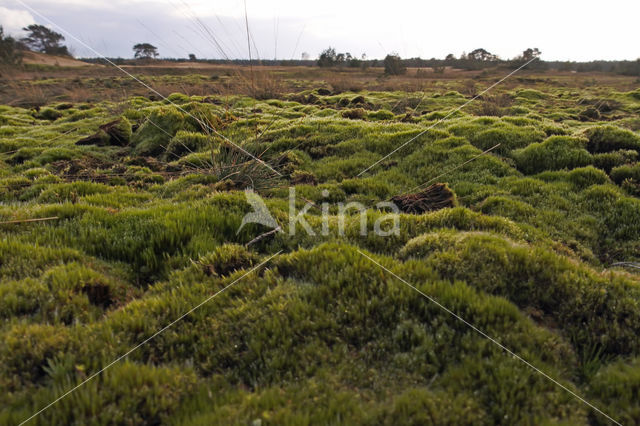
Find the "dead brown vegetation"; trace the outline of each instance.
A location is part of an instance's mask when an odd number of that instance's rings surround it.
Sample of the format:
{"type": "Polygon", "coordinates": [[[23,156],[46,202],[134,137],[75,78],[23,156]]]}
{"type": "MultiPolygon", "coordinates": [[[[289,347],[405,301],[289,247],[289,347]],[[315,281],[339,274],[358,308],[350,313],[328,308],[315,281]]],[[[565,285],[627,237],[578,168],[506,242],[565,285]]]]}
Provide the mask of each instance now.
{"type": "Polygon", "coordinates": [[[417,193],[397,196],[390,199],[402,212],[412,214],[422,214],[426,212],[455,207],[457,203],[455,194],[445,183],[436,183],[417,193]]]}

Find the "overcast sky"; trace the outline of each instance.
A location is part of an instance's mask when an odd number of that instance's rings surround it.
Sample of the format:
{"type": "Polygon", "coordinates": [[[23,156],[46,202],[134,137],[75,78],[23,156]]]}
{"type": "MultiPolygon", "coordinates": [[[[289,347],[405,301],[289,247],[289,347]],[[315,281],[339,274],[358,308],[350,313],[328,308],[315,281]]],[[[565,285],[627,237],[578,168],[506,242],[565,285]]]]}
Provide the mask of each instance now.
{"type": "MultiPolygon", "coordinates": [[[[246,0],[253,58],[299,59],[304,51],[314,58],[328,45],[357,56],[366,53],[369,58],[380,58],[395,51],[403,57],[442,58],[449,53],[457,55],[481,47],[503,58],[515,57],[527,47],[539,47],[545,60],[638,59],[640,55],[638,24],[640,0],[580,1],[542,0],[525,2],[494,0],[472,1],[429,1],[291,0],[246,0]]],[[[147,41],[157,46],[162,57],[187,57],[190,52],[201,58],[248,58],[244,1],[235,0],[0,0],[0,23],[8,33],[19,36],[21,28],[32,23],[44,24],[65,35],[72,52],[77,56],[133,57],[132,45],[147,41]]]]}

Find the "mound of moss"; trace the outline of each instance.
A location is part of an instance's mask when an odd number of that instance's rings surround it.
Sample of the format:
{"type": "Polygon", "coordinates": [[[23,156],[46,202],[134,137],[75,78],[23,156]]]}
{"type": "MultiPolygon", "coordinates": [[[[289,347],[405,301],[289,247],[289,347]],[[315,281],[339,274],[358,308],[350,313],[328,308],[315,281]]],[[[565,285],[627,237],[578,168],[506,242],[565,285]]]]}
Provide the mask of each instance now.
{"type": "Polygon", "coordinates": [[[132,143],[135,148],[134,152],[139,155],[158,155],[167,151],[169,143],[179,130],[196,130],[187,128],[187,118],[186,114],[174,107],[167,106],[153,108],[140,127],[134,134],[132,139],[132,143]]]}
{"type": "Polygon", "coordinates": [[[532,126],[530,121],[525,121],[521,123],[506,119],[483,117],[472,120],[465,120],[460,123],[449,127],[449,131],[457,136],[464,136],[475,146],[484,151],[499,144],[501,145],[494,151],[503,154],[507,154],[516,149],[523,148],[535,142],[539,142],[545,139],[546,133],[532,126]]]}
{"type": "Polygon", "coordinates": [[[171,140],[167,147],[166,153],[170,161],[188,154],[205,150],[216,151],[219,143],[214,140],[214,138],[203,133],[180,130],[176,134],[171,140]]]}
{"type": "Polygon", "coordinates": [[[631,179],[637,182],[640,182],[640,164],[636,163],[636,164],[620,166],[612,169],[610,174],[612,179],[618,184],[624,183],[623,182],[628,179],[631,179]]]}
{"type": "Polygon", "coordinates": [[[614,126],[598,126],[590,128],[585,131],[585,135],[588,139],[587,149],[592,153],[603,153],[621,150],[631,150],[640,151],[640,136],[629,130],[614,126]]]}
{"type": "Polygon", "coordinates": [[[533,174],[547,170],[556,170],[569,169],[586,166],[593,162],[593,156],[585,149],[586,141],[582,139],[565,136],[553,136],[540,143],[534,143],[523,149],[515,151],[513,155],[519,170],[526,174],[533,174]]]}
{"type": "Polygon", "coordinates": [[[605,153],[601,153],[593,155],[594,161],[594,166],[599,168],[608,173],[614,168],[620,166],[635,162],[638,159],[639,155],[638,151],[632,150],[621,150],[605,153]]]}

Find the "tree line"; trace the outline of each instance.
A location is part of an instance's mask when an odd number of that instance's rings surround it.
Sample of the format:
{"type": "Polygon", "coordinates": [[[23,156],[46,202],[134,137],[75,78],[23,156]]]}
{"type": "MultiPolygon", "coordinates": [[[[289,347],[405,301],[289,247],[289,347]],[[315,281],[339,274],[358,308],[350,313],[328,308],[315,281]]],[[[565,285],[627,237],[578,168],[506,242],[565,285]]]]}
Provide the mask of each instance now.
{"type": "Polygon", "coordinates": [[[510,59],[504,59],[482,48],[478,48],[457,57],[453,54],[448,54],[444,59],[402,58],[396,53],[388,54],[384,60],[367,60],[364,53],[361,60],[347,53],[338,53],[334,47],[323,50],[316,61],[305,61],[306,65],[316,64],[317,66],[326,68],[341,67],[355,68],[384,67],[386,75],[398,75],[406,73],[407,68],[431,68],[437,72],[443,72],[448,67],[466,70],[482,70],[502,66],[514,68],[531,61],[527,68],[542,71],[549,69],[561,71],[592,72],[609,72],[623,75],[640,76],[640,59],[633,61],[624,60],[620,61],[592,61],[588,62],[531,60],[540,57],[541,51],[537,48],[526,48],[520,55],[510,59]]]}
{"type": "MultiPolygon", "coordinates": [[[[371,61],[366,61],[366,54],[362,54],[362,61],[355,58],[349,53],[337,53],[336,48],[330,47],[321,52],[317,61],[317,66],[326,68],[343,66],[352,67],[383,66],[385,70],[385,74],[392,75],[398,75],[406,73],[407,67],[414,67],[419,68],[426,67],[437,68],[449,66],[453,66],[464,69],[481,69],[495,66],[503,61],[496,55],[491,53],[485,49],[481,48],[476,49],[468,53],[463,53],[458,59],[452,54],[448,54],[444,60],[433,58],[429,60],[419,58],[403,59],[396,53],[387,54],[380,65],[377,60],[371,61]]],[[[529,48],[523,51],[521,55],[511,61],[527,62],[541,55],[539,48],[529,48]]]]}
{"type": "MultiPolygon", "coordinates": [[[[265,65],[282,65],[286,66],[315,65],[324,68],[344,67],[353,68],[384,67],[386,75],[400,75],[406,73],[407,68],[431,68],[437,72],[443,72],[446,67],[468,70],[480,70],[502,66],[517,66],[542,55],[538,48],[527,48],[516,58],[504,59],[480,47],[457,57],[453,54],[449,54],[443,59],[402,58],[396,53],[389,54],[382,60],[368,59],[366,54],[355,56],[348,52],[341,53],[331,46],[321,52],[317,60],[311,60],[306,52],[301,60],[264,60],[258,61],[265,65]]],[[[0,64],[20,64],[23,52],[27,50],[61,56],[71,56],[68,47],[62,43],[66,40],[64,36],[42,25],[33,24],[22,29],[27,33],[25,37],[17,39],[5,34],[3,29],[0,25],[0,64]]],[[[541,71],[548,69],[563,71],[590,72],[608,72],[632,76],[640,76],[640,59],[633,61],[600,61],[582,62],[534,60],[527,68],[541,71]]],[[[133,45],[134,58],[138,60],[153,60],[159,56],[158,47],[146,42],[133,45]]],[[[220,64],[249,64],[248,60],[217,60],[197,59],[195,54],[189,54],[188,60],[220,64]]],[[[100,63],[105,61],[99,58],[87,58],[87,62],[100,63]]],[[[119,58],[111,60],[116,63],[123,63],[127,60],[119,58]]],[[[173,61],[183,61],[177,58],[173,61]]]]}

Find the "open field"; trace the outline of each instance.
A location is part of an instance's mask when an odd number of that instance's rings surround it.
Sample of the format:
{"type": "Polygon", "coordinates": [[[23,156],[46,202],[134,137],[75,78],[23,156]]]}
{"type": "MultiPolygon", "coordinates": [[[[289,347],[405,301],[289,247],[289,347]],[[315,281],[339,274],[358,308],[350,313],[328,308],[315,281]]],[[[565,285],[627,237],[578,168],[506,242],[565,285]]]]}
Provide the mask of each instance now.
{"type": "Polygon", "coordinates": [[[0,424],[18,424],[229,284],[229,288],[33,419],[33,424],[390,424],[610,424],[609,420],[380,268],[370,257],[623,424],[640,424],[640,270],[614,264],[640,261],[640,92],[638,78],[599,74],[521,72],[462,109],[450,114],[509,71],[461,72],[384,77],[380,69],[331,71],[303,67],[245,68],[227,66],[126,68],[169,100],[165,100],[112,68],[96,66],[75,69],[35,65],[5,74],[0,91],[0,310],[0,424]],[[379,236],[373,224],[388,213],[373,206],[425,183],[444,183],[452,192],[451,206],[418,214],[400,213],[398,235],[379,236]],[[237,231],[251,209],[243,190],[254,187],[285,232],[264,235],[270,228],[252,223],[237,231]],[[296,212],[310,205],[306,218],[315,235],[300,227],[289,233],[290,187],[296,190],[296,212]],[[361,236],[361,215],[351,210],[341,231],[338,205],[352,202],[368,206],[366,232],[361,236]],[[4,223],[36,218],[58,218],[40,222],[4,223]],[[256,155],[278,173],[252,159],[256,155]],[[395,154],[384,157],[416,136],[395,154]]]}
{"type": "MultiPolygon", "coordinates": [[[[353,69],[347,68],[325,69],[303,66],[240,66],[202,63],[179,63],[158,61],[157,65],[136,66],[122,65],[123,69],[143,81],[165,97],[174,92],[199,96],[220,95],[247,95],[262,98],[280,98],[286,94],[326,87],[334,92],[369,90],[376,91],[440,92],[454,90],[468,97],[475,94],[474,90],[486,87],[513,70],[508,67],[478,71],[467,71],[448,68],[443,74],[434,73],[430,68],[419,69],[409,68],[406,75],[386,77],[383,68],[353,69]]],[[[53,60],[42,54],[36,63],[31,63],[21,70],[0,70],[0,103],[13,106],[33,107],[55,102],[98,102],[106,100],[122,102],[133,96],[158,96],[113,66],[91,65],[83,67],[58,67],[46,65],[53,60]]],[[[638,78],[596,73],[549,72],[541,73],[521,72],[501,84],[497,90],[507,91],[525,87],[544,91],[550,87],[580,90],[578,97],[606,97],[608,91],[626,92],[635,90],[640,85],[638,78]]]]}

